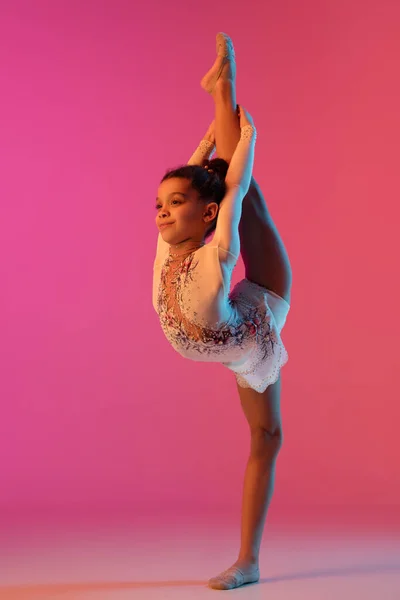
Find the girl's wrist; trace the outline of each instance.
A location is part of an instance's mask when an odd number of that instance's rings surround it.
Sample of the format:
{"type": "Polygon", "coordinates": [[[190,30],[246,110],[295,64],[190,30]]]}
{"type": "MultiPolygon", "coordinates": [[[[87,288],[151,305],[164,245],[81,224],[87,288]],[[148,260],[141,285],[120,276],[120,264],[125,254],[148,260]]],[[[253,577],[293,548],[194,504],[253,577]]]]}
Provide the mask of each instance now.
{"type": "Polygon", "coordinates": [[[215,127],[214,120],[209,126],[205,135],[203,139],[213,144],[215,144],[215,127]]]}
{"type": "Polygon", "coordinates": [[[252,124],[246,124],[241,127],[241,138],[246,137],[244,138],[249,138],[256,137],[257,135],[257,131],[254,125],[252,124]]]}
{"type": "Polygon", "coordinates": [[[215,144],[215,138],[214,134],[210,133],[207,133],[203,138],[202,142],[203,141],[205,141],[213,145],[215,144]]]}

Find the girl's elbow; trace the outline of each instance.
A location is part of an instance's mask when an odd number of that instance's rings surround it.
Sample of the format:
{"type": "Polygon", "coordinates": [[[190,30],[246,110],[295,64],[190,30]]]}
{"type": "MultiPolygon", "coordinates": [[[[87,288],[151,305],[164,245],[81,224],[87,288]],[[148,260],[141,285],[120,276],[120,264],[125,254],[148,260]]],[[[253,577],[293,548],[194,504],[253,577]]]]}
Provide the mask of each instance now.
{"type": "Polygon", "coordinates": [[[227,191],[230,190],[235,190],[237,194],[238,193],[243,192],[244,189],[243,182],[239,182],[236,180],[232,180],[228,178],[225,181],[227,191]]]}

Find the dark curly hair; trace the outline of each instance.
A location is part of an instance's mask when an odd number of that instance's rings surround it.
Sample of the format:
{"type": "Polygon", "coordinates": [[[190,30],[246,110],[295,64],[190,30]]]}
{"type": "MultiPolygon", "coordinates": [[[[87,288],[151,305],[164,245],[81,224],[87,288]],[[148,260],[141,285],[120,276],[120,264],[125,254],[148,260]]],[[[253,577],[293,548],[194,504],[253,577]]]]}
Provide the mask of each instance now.
{"type": "MultiPolygon", "coordinates": [[[[215,202],[219,206],[226,192],[225,178],[228,170],[229,164],[223,159],[217,158],[210,161],[204,159],[202,166],[196,165],[184,165],[175,169],[168,170],[162,178],[161,183],[167,179],[176,178],[180,178],[189,180],[192,187],[200,194],[200,199],[209,202],[215,202]]],[[[217,216],[206,231],[206,238],[215,230],[217,222],[217,216]]]]}

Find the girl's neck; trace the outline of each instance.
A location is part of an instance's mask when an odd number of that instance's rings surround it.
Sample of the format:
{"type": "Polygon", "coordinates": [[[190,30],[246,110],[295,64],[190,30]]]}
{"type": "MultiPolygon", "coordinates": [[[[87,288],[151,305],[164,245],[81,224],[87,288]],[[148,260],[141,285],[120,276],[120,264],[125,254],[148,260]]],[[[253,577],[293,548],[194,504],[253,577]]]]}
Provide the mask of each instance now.
{"type": "Polygon", "coordinates": [[[175,257],[179,257],[187,255],[205,245],[205,241],[199,241],[190,240],[174,245],[170,243],[169,252],[170,256],[175,257]]]}

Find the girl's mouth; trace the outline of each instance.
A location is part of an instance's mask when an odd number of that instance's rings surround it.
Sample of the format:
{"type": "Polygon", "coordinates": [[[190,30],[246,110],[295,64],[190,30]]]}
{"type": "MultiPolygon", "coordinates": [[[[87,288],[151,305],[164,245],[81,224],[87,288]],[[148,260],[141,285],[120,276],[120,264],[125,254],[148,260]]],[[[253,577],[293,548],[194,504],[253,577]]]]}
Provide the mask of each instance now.
{"type": "Polygon", "coordinates": [[[162,229],[171,225],[173,224],[171,223],[167,223],[165,224],[160,224],[159,228],[162,229]]]}

